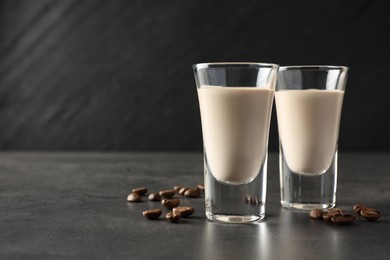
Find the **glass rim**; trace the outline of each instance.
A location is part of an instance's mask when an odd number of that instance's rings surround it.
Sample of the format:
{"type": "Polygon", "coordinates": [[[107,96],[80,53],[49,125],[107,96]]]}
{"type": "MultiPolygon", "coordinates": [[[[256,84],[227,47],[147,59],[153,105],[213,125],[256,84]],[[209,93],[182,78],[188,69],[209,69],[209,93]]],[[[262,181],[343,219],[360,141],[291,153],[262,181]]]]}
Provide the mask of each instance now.
{"type": "Polygon", "coordinates": [[[247,65],[247,67],[256,67],[271,68],[276,69],[280,67],[280,65],[272,63],[252,62],[211,62],[209,63],[197,63],[192,65],[193,69],[200,69],[217,67],[232,66],[236,65],[240,66],[244,66],[247,65]]]}
{"type": "Polygon", "coordinates": [[[279,71],[296,70],[311,70],[309,69],[316,70],[335,70],[348,71],[349,69],[350,68],[346,66],[332,65],[294,65],[290,66],[281,66],[279,67],[279,71]]]}

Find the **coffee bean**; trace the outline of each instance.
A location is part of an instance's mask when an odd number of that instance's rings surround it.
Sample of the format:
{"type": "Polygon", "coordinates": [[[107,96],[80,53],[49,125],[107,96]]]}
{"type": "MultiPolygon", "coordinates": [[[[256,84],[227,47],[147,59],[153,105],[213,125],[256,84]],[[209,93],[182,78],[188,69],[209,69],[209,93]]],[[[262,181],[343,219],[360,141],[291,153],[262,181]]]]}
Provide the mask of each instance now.
{"type": "Polygon", "coordinates": [[[255,197],[250,196],[252,195],[246,194],[245,197],[245,202],[250,204],[253,205],[259,205],[261,204],[259,198],[255,197]]]}
{"type": "Polygon", "coordinates": [[[148,199],[151,201],[161,201],[161,195],[160,197],[159,193],[154,192],[154,193],[149,194],[148,199]]]}
{"type": "Polygon", "coordinates": [[[322,209],[316,208],[318,209],[313,209],[311,210],[309,215],[310,215],[311,218],[316,219],[322,219],[324,213],[322,209]]]}
{"type": "Polygon", "coordinates": [[[176,207],[172,209],[173,213],[177,213],[178,212],[182,214],[180,215],[184,218],[191,216],[194,212],[194,208],[192,207],[186,206],[182,206],[180,207],[176,207]]]}
{"type": "Polygon", "coordinates": [[[258,198],[256,197],[252,197],[250,201],[250,204],[253,205],[260,205],[260,202],[258,198]]]}
{"type": "Polygon", "coordinates": [[[251,201],[251,196],[248,194],[246,194],[245,197],[245,201],[246,203],[250,203],[251,201]]]}
{"type": "Polygon", "coordinates": [[[340,208],[331,208],[327,210],[334,213],[342,213],[342,209],[340,208]]]}
{"type": "Polygon", "coordinates": [[[188,189],[184,192],[184,196],[191,198],[195,198],[200,197],[200,190],[198,189],[188,189]]]}
{"type": "Polygon", "coordinates": [[[162,211],[161,209],[150,209],[148,210],[143,211],[143,216],[147,218],[148,219],[152,220],[157,219],[160,215],[161,217],[162,211]]]}
{"type": "Polygon", "coordinates": [[[175,185],[173,189],[177,192],[179,192],[179,190],[183,187],[181,186],[175,185]]]}
{"type": "Polygon", "coordinates": [[[323,220],[327,221],[331,221],[331,217],[336,214],[342,214],[341,209],[337,208],[332,208],[334,209],[329,209],[328,211],[324,212],[322,216],[323,220]]]}
{"type": "Polygon", "coordinates": [[[354,222],[356,218],[352,214],[346,213],[336,213],[338,214],[334,214],[331,218],[332,223],[337,224],[343,225],[347,225],[352,223],[354,222]]]}
{"type": "Polygon", "coordinates": [[[371,208],[363,208],[362,210],[361,208],[360,215],[363,217],[368,221],[373,222],[380,218],[381,216],[380,210],[379,212],[378,210],[371,208]]]}
{"type": "Polygon", "coordinates": [[[145,193],[146,195],[147,189],[146,187],[142,187],[140,188],[136,188],[132,190],[133,193],[137,193],[138,195],[143,196],[145,193]]]}
{"type": "Polygon", "coordinates": [[[331,214],[328,212],[324,212],[322,216],[323,220],[327,222],[331,220],[332,214],[331,214]]]}
{"type": "Polygon", "coordinates": [[[141,202],[142,200],[141,196],[137,193],[132,192],[132,193],[128,195],[127,200],[129,202],[141,202]]]}
{"type": "Polygon", "coordinates": [[[174,196],[176,192],[174,189],[169,189],[167,190],[163,190],[159,192],[159,195],[164,198],[170,198],[174,196]]]}
{"type": "Polygon", "coordinates": [[[179,206],[180,202],[180,200],[178,199],[163,199],[161,202],[163,206],[170,210],[178,206],[179,206]]]}
{"type": "Polygon", "coordinates": [[[202,191],[206,190],[205,189],[204,184],[198,184],[197,187],[199,189],[202,191]]]}
{"type": "Polygon", "coordinates": [[[181,213],[177,212],[176,213],[172,212],[168,212],[165,216],[167,220],[171,222],[172,223],[178,223],[181,217],[181,213]]]}
{"type": "Polygon", "coordinates": [[[178,195],[179,194],[184,196],[185,191],[189,188],[183,187],[178,191],[178,195]]]}
{"type": "Polygon", "coordinates": [[[361,211],[363,208],[368,208],[368,206],[364,204],[356,204],[353,206],[353,209],[359,216],[361,211]]]}

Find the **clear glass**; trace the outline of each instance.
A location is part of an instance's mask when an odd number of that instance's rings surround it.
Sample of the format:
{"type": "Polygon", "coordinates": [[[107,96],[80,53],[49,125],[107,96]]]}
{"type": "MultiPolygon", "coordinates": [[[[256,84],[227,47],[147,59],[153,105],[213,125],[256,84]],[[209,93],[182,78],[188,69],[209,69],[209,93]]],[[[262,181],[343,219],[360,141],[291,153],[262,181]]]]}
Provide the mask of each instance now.
{"type": "Polygon", "coordinates": [[[253,63],[204,63],[193,65],[199,101],[202,125],[204,156],[205,202],[207,218],[211,220],[232,223],[241,223],[258,221],[264,218],[265,214],[268,139],[269,127],[278,65],[273,64],[253,63]]]}
{"type": "Polygon", "coordinates": [[[287,66],[279,68],[275,96],[275,100],[278,123],[280,150],[280,179],[281,203],[283,207],[301,210],[309,210],[315,208],[333,208],[336,204],[337,176],[337,156],[339,129],[342,106],[347,76],[348,68],[343,66],[287,66]]]}

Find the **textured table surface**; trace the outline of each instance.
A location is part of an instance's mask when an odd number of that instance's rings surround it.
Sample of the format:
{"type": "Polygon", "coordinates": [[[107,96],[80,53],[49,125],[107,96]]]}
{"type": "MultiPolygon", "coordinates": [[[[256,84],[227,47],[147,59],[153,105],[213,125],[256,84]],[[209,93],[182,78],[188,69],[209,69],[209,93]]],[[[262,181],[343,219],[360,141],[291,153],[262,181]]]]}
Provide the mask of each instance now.
{"type": "Polygon", "coordinates": [[[203,198],[183,199],[181,204],[195,206],[196,212],[192,218],[184,219],[178,224],[170,224],[162,218],[156,221],[148,221],[142,217],[142,210],[161,207],[159,203],[146,201],[135,204],[128,203],[125,198],[133,187],[146,186],[152,191],[170,188],[174,185],[194,186],[203,181],[203,162],[201,153],[0,153],[0,259],[319,259],[323,258],[340,259],[389,259],[390,239],[390,154],[378,153],[341,153],[339,157],[338,206],[350,212],[353,204],[363,202],[382,211],[384,215],[378,222],[370,223],[359,217],[352,226],[338,226],[309,219],[308,214],[281,209],[279,201],[278,156],[272,153],[269,158],[268,185],[266,211],[267,219],[257,224],[238,225],[213,223],[205,219],[203,198]]]}

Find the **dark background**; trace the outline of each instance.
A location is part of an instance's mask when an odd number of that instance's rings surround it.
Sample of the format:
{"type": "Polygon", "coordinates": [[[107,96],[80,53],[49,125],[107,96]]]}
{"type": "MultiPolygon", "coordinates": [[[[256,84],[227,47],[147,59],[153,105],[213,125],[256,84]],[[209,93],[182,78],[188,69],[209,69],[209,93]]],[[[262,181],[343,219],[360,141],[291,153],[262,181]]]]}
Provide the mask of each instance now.
{"type": "MultiPolygon", "coordinates": [[[[187,151],[202,149],[200,121],[195,85],[191,67],[193,63],[219,61],[253,61],[277,63],[283,65],[323,64],[349,66],[350,70],[342,115],[339,149],[347,151],[390,150],[389,81],[389,23],[390,19],[386,1],[231,1],[140,1],[14,0],[0,1],[0,150],[164,150],[187,151]]],[[[273,111],[270,138],[270,150],[276,150],[278,142],[275,111],[273,111]]]]}

